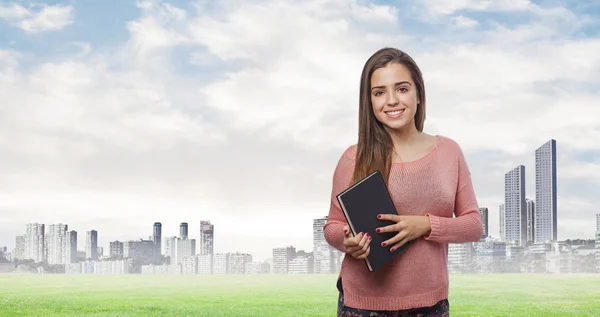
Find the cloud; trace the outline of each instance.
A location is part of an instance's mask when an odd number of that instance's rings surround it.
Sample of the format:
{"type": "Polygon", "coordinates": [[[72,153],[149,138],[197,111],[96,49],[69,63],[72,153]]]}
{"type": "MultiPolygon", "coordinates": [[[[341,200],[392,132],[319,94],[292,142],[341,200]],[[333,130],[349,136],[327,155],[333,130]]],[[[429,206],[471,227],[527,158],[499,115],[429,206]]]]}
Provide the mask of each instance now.
{"type": "Polygon", "coordinates": [[[38,33],[56,31],[63,29],[73,23],[74,13],[74,9],[72,6],[39,4],[41,5],[32,5],[29,9],[15,3],[8,5],[0,5],[0,17],[13,26],[19,28],[28,33],[38,33]]]}
{"type": "Polygon", "coordinates": [[[426,0],[424,3],[430,11],[439,14],[448,15],[458,11],[468,10],[477,11],[497,11],[501,12],[518,11],[528,11],[537,9],[539,7],[528,0],[489,1],[463,0],[426,0]]]}
{"type": "MultiPolygon", "coordinates": [[[[528,196],[532,198],[534,150],[551,138],[557,139],[559,152],[559,238],[588,237],[584,222],[599,201],[585,185],[597,183],[597,165],[582,165],[575,158],[581,153],[600,149],[600,125],[596,123],[598,93],[594,88],[600,80],[599,38],[582,36],[576,32],[587,24],[577,23],[564,30],[564,25],[578,17],[566,8],[537,7],[526,2],[485,3],[459,2],[431,9],[458,26],[435,34],[413,33],[409,26],[419,18],[404,17],[411,8],[331,1],[249,3],[232,1],[198,3],[190,11],[157,1],[138,2],[139,17],[121,24],[129,38],[114,49],[93,38],[79,38],[80,54],[37,61],[35,51],[0,50],[0,101],[0,164],[7,169],[0,183],[0,216],[19,212],[9,221],[24,228],[25,222],[68,222],[82,232],[96,226],[105,244],[115,239],[135,239],[150,235],[152,222],[159,221],[176,235],[178,222],[210,219],[218,224],[220,249],[225,252],[237,247],[235,239],[247,240],[239,251],[267,255],[272,247],[311,241],[311,219],[327,215],[333,169],[343,150],[356,141],[359,79],[366,58],[380,48],[393,45],[413,55],[424,72],[428,104],[426,131],[446,135],[458,141],[468,158],[480,204],[490,208],[491,231],[497,232],[498,205],[504,200],[504,173],[519,164],[526,164],[528,196]],[[536,12],[531,19],[516,25],[478,20],[471,11],[536,12]],[[109,220],[122,219],[120,226],[109,220]]],[[[13,9],[12,20],[25,12],[13,9]]]]}
{"type": "Polygon", "coordinates": [[[456,16],[458,17],[454,17],[453,20],[458,27],[463,27],[468,28],[477,26],[479,24],[476,20],[468,18],[469,17],[460,16],[456,16]]]}

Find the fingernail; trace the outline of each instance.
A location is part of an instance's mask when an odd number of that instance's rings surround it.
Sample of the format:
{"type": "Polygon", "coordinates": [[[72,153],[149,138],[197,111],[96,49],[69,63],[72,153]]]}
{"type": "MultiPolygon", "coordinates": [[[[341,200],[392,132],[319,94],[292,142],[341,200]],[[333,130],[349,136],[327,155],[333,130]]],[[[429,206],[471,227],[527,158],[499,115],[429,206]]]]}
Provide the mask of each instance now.
{"type": "Polygon", "coordinates": [[[391,247],[390,252],[393,252],[394,250],[394,248],[392,248],[391,247]]]}
{"type": "Polygon", "coordinates": [[[378,229],[377,227],[376,232],[378,232],[379,234],[380,230],[379,227],[378,229]]]}
{"type": "Polygon", "coordinates": [[[386,243],[384,242],[383,241],[382,246],[386,246],[386,243]]]}
{"type": "Polygon", "coordinates": [[[381,215],[378,215],[377,218],[381,218],[381,215]]]}
{"type": "Polygon", "coordinates": [[[345,233],[348,233],[348,230],[344,230],[345,233]]]}
{"type": "Polygon", "coordinates": [[[369,235],[368,238],[370,240],[373,238],[369,235]]]}

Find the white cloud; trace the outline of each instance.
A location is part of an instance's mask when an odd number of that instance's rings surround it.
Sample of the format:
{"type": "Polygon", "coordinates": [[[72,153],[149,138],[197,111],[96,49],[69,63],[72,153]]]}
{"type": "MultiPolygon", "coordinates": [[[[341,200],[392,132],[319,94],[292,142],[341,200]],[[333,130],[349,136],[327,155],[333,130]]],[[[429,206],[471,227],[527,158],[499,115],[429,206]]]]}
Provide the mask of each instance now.
{"type": "Polygon", "coordinates": [[[21,29],[29,33],[37,33],[60,30],[68,26],[73,23],[74,13],[74,9],[72,6],[56,5],[32,5],[30,9],[24,7],[15,3],[8,5],[0,5],[0,17],[12,25],[21,29]]]}
{"type": "Polygon", "coordinates": [[[539,8],[535,4],[528,0],[517,0],[495,1],[487,0],[483,1],[473,0],[426,0],[425,2],[429,10],[435,13],[447,15],[451,14],[457,11],[465,10],[482,11],[514,11],[533,10],[539,8]]]}
{"type": "Polygon", "coordinates": [[[471,19],[467,17],[461,16],[456,16],[458,17],[454,17],[453,20],[458,27],[463,27],[468,28],[477,26],[479,23],[475,20],[471,19]]]}
{"type": "MultiPolygon", "coordinates": [[[[0,165],[10,168],[0,184],[0,210],[20,211],[13,223],[36,221],[70,222],[84,232],[97,222],[104,243],[118,238],[134,239],[150,235],[153,221],[160,221],[175,234],[178,222],[210,219],[219,224],[220,250],[266,254],[275,246],[306,243],[310,249],[311,218],[327,215],[332,172],[342,150],[356,140],[359,78],[365,60],[380,47],[392,46],[407,50],[423,69],[429,98],[426,130],[452,137],[465,149],[481,204],[490,207],[490,218],[497,232],[497,206],[502,202],[504,173],[518,164],[526,164],[528,173],[532,170],[533,150],[551,138],[558,140],[560,155],[573,158],[580,151],[600,149],[600,127],[596,122],[598,93],[588,87],[600,81],[599,40],[593,39],[554,40],[569,15],[544,14],[542,26],[505,27],[482,31],[475,25],[460,30],[470,41],[429,36],[426,42],[404,31],[403,21],[397,18],[398,9],[355,2],[323,1],[249,4],[237,1],[200,5],[195,13],[156,2],[139,2],[141,17],[124,25],[130,37],[117,51],[105,51],[90,39],[83,39],[82,54],[33,64],[28,52],[0,51],[0,101],[0,165]],[[173,65],[175,59],[179,67],[183,59],[201,70],[182,74],[173,65]],[[283,221],[282,214],[293,216],[291,221],[283,221]],[[236,245],[236,239],[244,239],[244,245],[236,245]],[[288,236],[292,223],[297,230],[288,236]],[[123,219],[119,225],[109,219],[123,219]]],[[[592,181],[598,166],[577,166],[560,162],[559,173],[569,187],[559,187],[560,238],[581,237],[583,221],[597,200],[576,191],[577,181],[592,181]]],[[[478,10],[532,9],[526,2],[490,3],[474,7],[478,10]]],[[[452,9],[436,8],[445,15],[474,5],[470,2],[456,3],[452,9]]],[[[465,15],[454,22],[467,26],[472,24],[465,15]]],[[[13,9],[12,16],[23,14],[13,9]]]]}

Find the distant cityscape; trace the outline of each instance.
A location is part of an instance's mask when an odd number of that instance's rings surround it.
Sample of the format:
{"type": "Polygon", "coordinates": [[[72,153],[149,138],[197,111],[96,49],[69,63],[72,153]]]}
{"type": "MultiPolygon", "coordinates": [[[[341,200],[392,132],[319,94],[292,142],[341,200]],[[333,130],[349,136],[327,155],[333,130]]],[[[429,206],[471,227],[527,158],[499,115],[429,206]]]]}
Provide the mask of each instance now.
{"type": "MultiPolygon", "coordinates": [[[[0,248],[0,272],[87,274],[338,274],[344,254],[329,245],[325,239],[323,229],[328,217],[313,219],[313,251],[298,250],[293,246],[282,246],[272,249],[272,257],[264,261],[253,261],[252,255],[247,253],[214,253],[214,225],[209,221],[199,221],[199,243],[189,237],[188,223],[184,222],[179,225],[179,236],[162,237],[162,224],[156,221],[152,227],[152,235],[145,239],[110,242],[110,249],[106,255],[102,247],[98,247],[98,230],[86,231],[84,250],[78,248],[78,231],[68,230],[68,225],[61,223],[48,225],[37,223],[26,224],[24,234],[16,237],[16,248],[10,252],[6,247],[0,248]]],[[[449,245],[448,264],[450,273],[600,273],[600,214],[596,214],[595,238],[558,241],[556,142],[553,138],[535,150],[535,199],[530,199],[526,194],[525,165],[518,165],[504,175],[504,202],[498,206],[499,231],[497,238],[489,233],[489,207],[479,207],[484,232],[479,242],[449,245]]]]}
{"type": "Polygon", "coordinates": [[[86,232],[84,250],[78,250],[78,231],[68,229],[68,225],[61,223],[48,225],[37,223],[27,223],[24,235],[16,236],[16,248],[10,253],[6,247],[0,248],[0,273],[14,272],[21,273],[105,274],[306,274],[326,274],[339,272],[343,254],[330,246],[326,241],[322,230],[327,218],[313,219],[313,251],[296,250],[294,246],[283,246],[272,249],[272,258],[260,262],[254,261],[252,255],[247,253],[214,253],[214,225],[209,221],[199,221],[199,243],[189,237],[189,226],[187,222],[180,223],[178,236],[162,237],[162,224],[156,221],[152,227],[152,235],[145,239],[110,242],[110,249],[106,256],[102,247],[98,247],[99,231],[91,230],[86,232]]]}

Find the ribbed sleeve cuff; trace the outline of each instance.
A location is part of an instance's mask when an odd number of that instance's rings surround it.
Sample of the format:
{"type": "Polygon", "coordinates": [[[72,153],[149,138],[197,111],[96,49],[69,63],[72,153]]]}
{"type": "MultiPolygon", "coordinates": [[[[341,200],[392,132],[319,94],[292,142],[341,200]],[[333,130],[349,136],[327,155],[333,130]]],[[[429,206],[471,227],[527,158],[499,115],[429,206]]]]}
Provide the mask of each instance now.
{"type": "Polygon", "coordinates": [[[426,214],[429,218],[431,229],[430,233],[423,237],[427,240],[434,241],[439,241],[440,237],[440,228],[441,230],[440,222],[440,218],[431,214],[428,213],[426,214]]]}
{"type": "Polygon", "coordinates": [[[332,246],[341,252],[345,252],[345,248],[343,243],[344,239],[344,235],[343,230],[344,224],[340,223],[332,223],[334,222],[326,224],[323,228],[323,232],[327,242],[332,246]]]}

